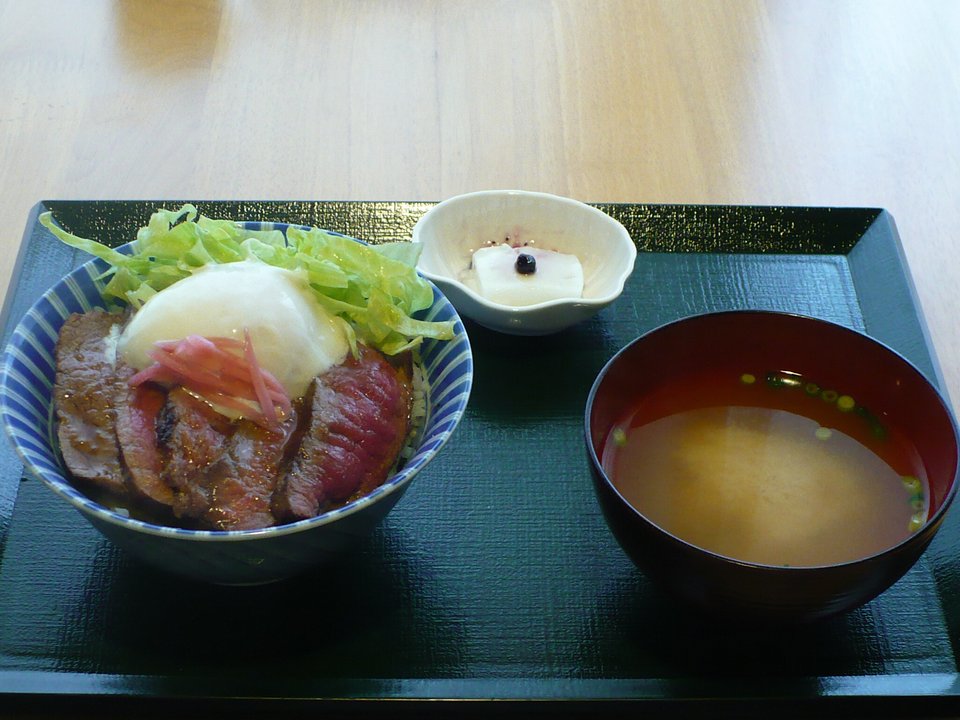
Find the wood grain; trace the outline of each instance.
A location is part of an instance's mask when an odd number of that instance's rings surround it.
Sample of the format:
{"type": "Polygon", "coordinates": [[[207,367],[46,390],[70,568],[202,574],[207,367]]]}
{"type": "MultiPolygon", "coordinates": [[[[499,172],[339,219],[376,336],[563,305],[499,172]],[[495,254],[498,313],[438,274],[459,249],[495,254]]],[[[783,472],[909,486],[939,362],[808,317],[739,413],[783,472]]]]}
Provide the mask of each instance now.
{"type": "Polygon", "coordinates": [[[228,2],[217,0],[0,0],[0,243],[0,291],[6,287],[28,209],[40,198],[144,198],[148,197],[435,200],[475,188],[518,187],[561,193],[589,201],[790,204],[885,207],[894,214],[952,395],[960,398],[960,330],[957,325],[960,268],[952,253],[960,225],[960,43],[960,5],[954,2],[628,2],[573,0],[336,2],[228,2]]]}

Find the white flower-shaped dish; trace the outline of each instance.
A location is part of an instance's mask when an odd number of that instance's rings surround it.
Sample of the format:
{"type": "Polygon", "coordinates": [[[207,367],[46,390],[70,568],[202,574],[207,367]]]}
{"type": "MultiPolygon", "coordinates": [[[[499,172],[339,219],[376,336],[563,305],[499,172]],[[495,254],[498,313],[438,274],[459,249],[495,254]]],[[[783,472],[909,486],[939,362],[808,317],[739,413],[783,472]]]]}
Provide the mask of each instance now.
{"type": "Polygon", "coordinates": [[[633,270],[637,252],[635,244],[622,224],[598,209],[572,199],[542,193],[513,190],[475,192],[450,198],[436,205],[419,220],[413,231],[413,241],[424,245],[418,267],[422,274],[438,285],[460,314],[490,329],[515,335],[543,335],[559,331],[589,318],[614,301],[622,292],[626,281],[633,270]],[[526,306],[505,305],[486,299],[466,283],[473,255],[477,249],[518,237],[538,247],[577,256],[582,266],[584,283],[582,296],[557,299],[526,306]]]}

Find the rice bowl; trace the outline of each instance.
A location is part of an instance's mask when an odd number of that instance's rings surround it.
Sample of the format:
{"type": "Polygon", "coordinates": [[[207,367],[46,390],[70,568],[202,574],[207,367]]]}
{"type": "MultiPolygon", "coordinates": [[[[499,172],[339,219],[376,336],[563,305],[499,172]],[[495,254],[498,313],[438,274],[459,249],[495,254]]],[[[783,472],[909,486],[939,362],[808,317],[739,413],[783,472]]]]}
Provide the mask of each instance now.
{"type": "MultiPolygon", "coordinates": [[[[104,306],[103,298],[105,263],[97,258],[79,267],[41,297],[15,329],[5,355],[0,381],[2,421],[27,469],[70,504],[107,537],[138,558],[164,570],[210,582],[228,584],[257,584],[286,578],[329,559],[370,532],[400,498],[412,480],[446,443],[464,414],[472,383],[472,357],[469,341],[454,308],[432,284],[433,304],[421,314],[424,320],[453,320],[456,335],[448,341],[425,340],[420,348],[420,369],[426,384],[419,409],[423,417],[423,429],[404,451],[407,460],[380,487],[344,506],[295,523],[248,531],[186,530],[136,519],[98,502],[77,489],[66,472],[57,446],[51,390],[54,371],[53,350],[60,327],[68,315],[104,306]]],[[[247,223],[243,226],[255,230],[275,229],[286,232],[286,224],[247,223]]]]}

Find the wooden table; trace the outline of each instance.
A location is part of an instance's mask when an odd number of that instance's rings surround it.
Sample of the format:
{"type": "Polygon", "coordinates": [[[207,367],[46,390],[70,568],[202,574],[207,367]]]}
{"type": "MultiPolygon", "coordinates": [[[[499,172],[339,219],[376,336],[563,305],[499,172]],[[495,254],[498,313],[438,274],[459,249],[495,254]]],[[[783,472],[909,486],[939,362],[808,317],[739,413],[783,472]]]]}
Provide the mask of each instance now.
{"type": "Polygon", "coordinates": [[[857,206],[886,207],[896,219],[950,392],[960,399],[959,264],[954,255],[960,213],[960,9],[955,2],[591,2],[587,0],[500,2],[231,2],[212,0],[0,0],[0,290],[5,289],[28,210],[40,198],[357,199],[433,200],[476,189],[511,187],[549,191],[589,201],[857,206]]]}
{"type": "Polygon", "coordinates": [[[960,401],[960,263],[955,256],[960,223],[960,3],[876,1],[733,2],[576,0],[347,2],[330,0],[275,2],[211,0],[0,0],[0,293],[6,290],[29,209],[39,199],[132,199],[136,198],[434,200],[476,189],[513,187],[559,193],[586,201],[886,207],[897,223],[949,392],[960,401]]]}

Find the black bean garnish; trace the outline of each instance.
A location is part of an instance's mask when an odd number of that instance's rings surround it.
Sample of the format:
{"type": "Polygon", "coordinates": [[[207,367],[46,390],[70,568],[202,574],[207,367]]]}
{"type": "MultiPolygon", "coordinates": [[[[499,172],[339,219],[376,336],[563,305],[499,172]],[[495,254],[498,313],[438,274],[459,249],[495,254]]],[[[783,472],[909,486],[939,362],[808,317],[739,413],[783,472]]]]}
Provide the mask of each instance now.
{"type": "Polygon", "coordinates": [[[523,275],[531,274],[536,271],[536,259],[531,255],[524,253],[518,255],[515,265],[517,272],[523,275]]]}

